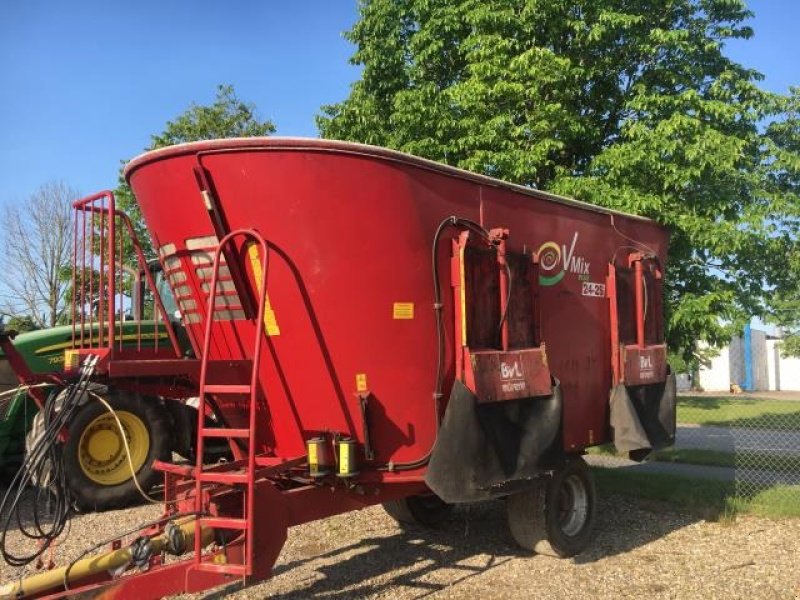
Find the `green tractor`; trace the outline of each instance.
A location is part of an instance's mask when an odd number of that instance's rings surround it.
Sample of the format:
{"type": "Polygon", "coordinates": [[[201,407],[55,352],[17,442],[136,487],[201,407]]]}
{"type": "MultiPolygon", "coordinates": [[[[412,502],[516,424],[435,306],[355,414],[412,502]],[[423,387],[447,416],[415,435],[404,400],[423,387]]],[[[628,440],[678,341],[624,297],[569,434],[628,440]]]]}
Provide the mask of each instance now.
{"type": "MultiPolygon", "coordinates": [[[[190,399],[168,398],[155,391],[151,394],[115,386],[95,385],[81,400],[81,406],[71,419],[63,436],[61,455],[72,497],[78,509],[91,510],[126,506],[137,501],[164,477],[152,467],[155,460],[170,461],[173,452],[193,461],[197,414],[190,399]],[[136,482],[131,476],[131,468],[135,474],[136,482]]],[[[19,468],[25,454],[41,435],[44,421],[37,405],[25,387],[18,388],[21,374],[0,350],[0,392],[6,394],[0,397],[0,470],[5,480],[19,468]]],[[[22,359],[27,367],[28,376],[44,382],[50,374],[58,376],[68,369],[71,353],[96,341],[104,326],[107,335],[109,326],[95,322],[78,333],[72,325],[17,334],[12,338],[17,360],[22,359]]],[[[140,352],[169,344],[167,327],[172,326],[184,357],[191,357],[190,345],[179,322],[166,323],[140,319],[146,295],[141,294],[130,303],[138,308],[115,327],[115,338],[121,351],[140,352]]],[[[152,265],[151,270],[168,315],[178,315],[173,297],[160,273],[160,266],[152,265]]],[[[59,392],[58,385],[39,384],[39,399],[59,392]]]]}

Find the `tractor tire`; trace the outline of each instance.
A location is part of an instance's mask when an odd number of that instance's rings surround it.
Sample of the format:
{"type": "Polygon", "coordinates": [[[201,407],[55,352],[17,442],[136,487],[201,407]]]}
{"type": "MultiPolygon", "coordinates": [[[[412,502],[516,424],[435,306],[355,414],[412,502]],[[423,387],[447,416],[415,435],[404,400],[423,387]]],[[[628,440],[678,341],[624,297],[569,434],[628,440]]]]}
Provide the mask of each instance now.
{"type": "MultiPolygon", "coordinates": [[[[62,459],[71,494],[77,508],[84,511],[123,507],[142,500],[142,495],[130,475],[131,470],[116,420],[102,403],[90,399],[79,410],[68,426],[68,438],[63,448],[62,459]]],[[[153,469],[154,460],[170,461],[172,450],[171,417],[160,400],[124,391],[113,391],[104,397],[123,424],[138,484],[146,494],[162,479],[162,475],[153,469]]]]}
{"type": "Polygon", "coordinates": [[[428,528],[434,528],[442,524],[449,515],[452,509],[452,505],[445,502],[432,493],[411,496],[383,503],[383,507],[387,514],[401,525],[416,525],[428,528]]]}
{"type": "Polygon", "coordinates": [[[592,476],[584,460],[579,457],[571,457],[550,477],[538,482],[531,488],[507,497],[507,511],[509,527],[514,539],[522,548],[544,555],[565,558],[577,555],[587,547],[593,537],[596,520],[596,492],[592,476]]]}

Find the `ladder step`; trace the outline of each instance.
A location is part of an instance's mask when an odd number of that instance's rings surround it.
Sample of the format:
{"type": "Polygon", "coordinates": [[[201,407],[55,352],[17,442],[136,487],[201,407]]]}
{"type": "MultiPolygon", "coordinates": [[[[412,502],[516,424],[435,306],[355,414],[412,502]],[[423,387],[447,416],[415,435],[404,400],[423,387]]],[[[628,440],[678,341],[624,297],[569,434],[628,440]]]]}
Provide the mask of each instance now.
{"type": "Polygon", "coordinates": [[[247,384],[208,384],[203,387],[205,393],[220,394],[250,394],[252,387],[247,384]]]}
{"type": "Polygon", "coordinates": [[[248,570],[246,566],[241,564],[222,564],[207,562],[202,562],[195,565],[194,568],[199,571],[221,574],[226,574],[242,576],[248,575],[248,570]]]}
{"type": "Polygon", "coordinates": [[[195,474],[195,476],[198,481],[205,482],[227,484],[248,483],[248,474],[245,472],[226,472],[206,471],[195,474]]]}
{"type": "Polygon", "coordinates": [[[247,529],[247,520],[239,518],[207,517],[202,517],[199,519],[201,527],[208,527],[216,529],[226,529],[241,530],[243,531],[247,529]]]}
{"type": "Polygon", "coordinates": [[[250,434],[250,428],[201,428],[201,435],[206,438],[249,438],[250,434]]]}

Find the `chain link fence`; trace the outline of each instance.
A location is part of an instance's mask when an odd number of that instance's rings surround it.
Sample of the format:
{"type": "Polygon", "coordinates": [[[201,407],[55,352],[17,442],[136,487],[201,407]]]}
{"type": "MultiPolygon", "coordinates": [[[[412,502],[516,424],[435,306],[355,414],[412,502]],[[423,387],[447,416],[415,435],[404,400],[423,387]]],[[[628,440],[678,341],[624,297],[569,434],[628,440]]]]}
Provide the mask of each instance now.
{"type": "Polygon", "coordinates": [[[678,428],[675,447],[661,453],[658,459],[684,464],[688,473],[732,482],[737,498],[753,504],[768,503],[772,506],[800,504],[800,392],[768,392],[748,394],[704,393],[685,392],[678,399],[678,428]]]}

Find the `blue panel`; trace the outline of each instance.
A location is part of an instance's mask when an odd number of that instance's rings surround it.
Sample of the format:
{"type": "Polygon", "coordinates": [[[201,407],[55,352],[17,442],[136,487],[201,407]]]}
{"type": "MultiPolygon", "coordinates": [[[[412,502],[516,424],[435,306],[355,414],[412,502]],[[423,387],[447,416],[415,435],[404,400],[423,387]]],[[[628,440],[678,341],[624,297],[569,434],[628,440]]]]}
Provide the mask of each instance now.
{"type": "Polygon", "coordinates": [[[743,339],[744,353],[744,376],[745,376],[743,388],[746,391],[753,391],[753,373],[752,350],[752,341],[751,326],[749,322],[745,327],[743,339]]]}

